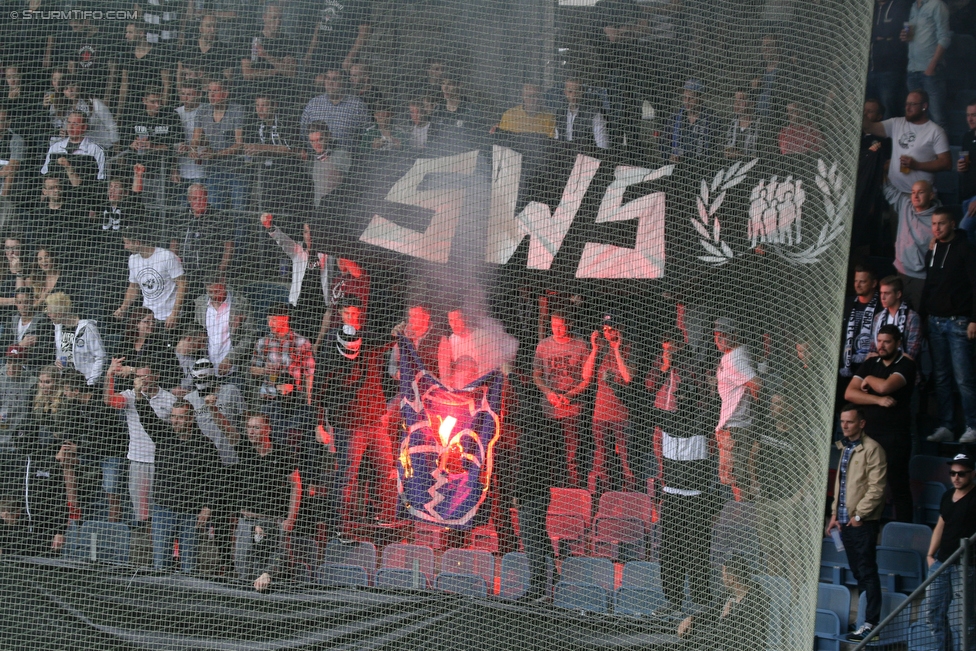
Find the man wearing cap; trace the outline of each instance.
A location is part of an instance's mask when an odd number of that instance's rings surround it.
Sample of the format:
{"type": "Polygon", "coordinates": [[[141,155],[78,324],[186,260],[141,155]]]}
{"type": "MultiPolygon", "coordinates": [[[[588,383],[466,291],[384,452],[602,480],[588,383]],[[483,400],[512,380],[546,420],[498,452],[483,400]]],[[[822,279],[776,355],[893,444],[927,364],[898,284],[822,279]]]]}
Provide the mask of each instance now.
{"type": "MultiPolygon", "coordinates": [[[[974,476],[976,472],[976,460],[969,454],[963,451],[948,462],[953,490],[944,493],[940,507],[940,517],[932,533],[927,559],[930,575],[940,568],[943,564],[958,548],[962,539],[972,537],[976,532],[976,496],[974,476]]],[[[928,624],[932,637],[928,648],[941,651],[946,648],[947,618],[953,644],[952,651],[962,651],[962,630],[964,599],[963,567],[958,564],[936,577],[926,590],[924,621],[928,624]]],[[[976,621],[970,613],[968,637],[971,645],[976,639],[976,621]]],[[[972,592],[976,577],[970,564],[969,586],[972,592]]],[[[970,608],[974,595],[970,592],[970,608]]]]}
{"type": "Polygon", "coordinates": [[[865,420],[863,412],[857,405],[849,403],[841,409],[840,424],[845,439],[835,444],[842,452],[839,468],[835,480],[832,516],[825,533],[829,536],[836,528],[840,533],[852,572],[858,583],[859,591],[866,593],[866,607],[863,617],[864,624],[847,638],[852,641],[862,641],[879,622],[882,600],[881,588],[876,557],[876,548],[881,516],[884,508],[884,494],[887,481],[887,464],[884,450],[876,441],[864,434],[865,420]]]}
{"type": "Polygon", "coordinates": [[[753,444],[751,429],[753,425],[752,403],[758,399],[761,386],[761,380],[754,367],[748,347],[739,343],[736,325],[731,319],[724,317],[715,320],[714,337],[715,344],[722,356],[716,371],[717,388],[721,401],[720,418],[715,432],[719,451],[719,474],[721,483],[730,485],[736,501],[750,498],[753,482],[748,476],[749,458],[753,444]]]}
{"type": "Polygon", "coordinates": [[[867,360],[861,365],[846,389],[845,397],[848,402],[861,406],[867,420],[865,432],[883,447],[890,472],[888,481],[893,499],[896,518],[902,522],[913,522],[913,502],[909,482],[909,462],[911,454],[911,400],[916,378],[916,363],[900,350],[902,338],[901,332],[895,324],[887,324],[879,329],[876,340],[877,356],[867,360]]]}
{"type": "Polygon", "coordinates": [[[269,417],[275,442],[281,444],[287,442],[290,430],[301,430],[310,424],[302,421],[307,410],[302,406],[311,406],[313,378],[315,371],[315,362],[310,341],[293,331],[290,324],[290,307],[286,304],[276,304],[269,309],[267,319],[271,335],[260,338],[255,347],[251,362],[250,374],[261,379],[259,393],[262,405],[261,411],[269,417]]]}

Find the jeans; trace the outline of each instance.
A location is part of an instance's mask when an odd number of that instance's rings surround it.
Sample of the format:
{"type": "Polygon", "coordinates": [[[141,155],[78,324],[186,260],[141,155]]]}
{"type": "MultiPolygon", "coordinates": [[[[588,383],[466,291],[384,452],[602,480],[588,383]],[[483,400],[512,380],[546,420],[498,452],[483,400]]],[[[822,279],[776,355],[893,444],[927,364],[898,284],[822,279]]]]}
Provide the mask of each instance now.
{"type": "Polygon", "coordinates": [[[933,377],[941,420],[940,425],[951,429],[955,419],[952,391],[952,376],[959,390],[967,428],[976,428],[976,369],[974,369],[972,357],[973,351],[972,342],[967,338],[968,316],[942,317],[928,316],[929,341],[933,362],[933,377]]]}
{"type": "Polygon", "coordinates": [[[866,98],[878,99],[884,106],[884,120],[903,114],[903,101],[905,84],[903,71],[889,71],[887,72],[868,72],[866,88],[866,98]]]}
{"type": "Polygon", "coordinates": [[[683,606],[685,580],[688,580],[691,601],[698,606],[705,606],[711,603],[711,567],[709,560],[712,538],[712,518],[715,512],[715,505],[712,497],[704,493],[697,496],[687,496],[664,492],[659,523],[661,537],[659,550],[661,566],[661,576],[664,595],[670,605],[679,608],[683,606]]]}
{"type": "Polygon", "coordinates": [[[343,520],[344,500],[347,487],[352,479],[349,472],[350,466],[350,446],[353,435],[352,431],[340,428],[333,428],[333,441],[336,451],[336,471],[333,477],[329,493],[329,503],[327,512],[325,513],[327,528],[330,536],[336,536],[340,535],[343,520]]]}
{"type": "MultiPolygon", "coordinates": [[[[952,651],[962,651],[963,583],[962,566],[956,565],[938,576],[928,587],[923,605],[924,610],[923,623],[928,625],[930,636],[926,638],[931,642],[924,649],[934,651],[945,651],[947,628],[951,631],[952,651]]],[[[970,612],[969,623],[969,635],[970,649],[976,648],[976,614],[970,612]]],[[[937,560],[928,570],[931,575],[943,565],[937,560]]],[[[976,580],[976,574],[970,569],[970,591],[972,596],[973,585],[976,580]]]]}
{"type": "Polygon", "coordinates": [[[136,523],[143,523],[148,521],[150,514],[150,506],[152,502],[152,488],[154,477],[154,464],[134,461],[129,461],[129,490],[133,511],[133,517],[136,523]]]}
{"type": "Polygon", "coordinates": [[[155,570],[162,570],[169,569],[173,563],[172,553],[174,540],[179,540],[179,555],[181,563],[181,572],[186,573],[191,573],[195,570],[196,550],[196,526],[197,514],[181,514],[154,504],[152,508],[152,532],[153,566],[155,570]]]}
{"type": "Polygon", "coordinates": [[[552,546],[546,530],[546,516],[550,499],[548,494],[519,499],[519,511],[520,537],[524,547],[530,570],[530,579],[527,595],[531,597],[540,597],[545,595],[547,586],[547,563],[553,552],[552,546]]]}
{"type": "Polygon", "coordinates": [[[882,602],[882,593],[876,558],[876,549],[879,527],[879,521],[865,521],[856,527],[848,525],[841,527],[840,532],[851,570],[857,582],[859,591],[866,593],[866,607],[863,621],[876,626],[879,622],[882,602]]]}
{"type": "Polygon", "coordinates": [[[907,88],[909,92],[918,89],[925,90],[929,96],[928,117],[944,129],[947,127],[946,112],[947,87],[944,67],[939,67],[935,75],[930,77],[922,71],[907,72],[907,88]]]}

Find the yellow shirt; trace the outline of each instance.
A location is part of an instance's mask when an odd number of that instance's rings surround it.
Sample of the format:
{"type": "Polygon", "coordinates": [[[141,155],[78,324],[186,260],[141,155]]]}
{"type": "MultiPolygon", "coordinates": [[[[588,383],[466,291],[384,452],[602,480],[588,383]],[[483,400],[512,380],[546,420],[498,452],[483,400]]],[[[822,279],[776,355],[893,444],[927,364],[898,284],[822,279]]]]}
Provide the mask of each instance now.
{"type": "Polygon", "coordinates": [[[545,135],[551,138],[555,138],[555,115],[548,113],[537,113],[531,116],[526,113],[522,105],[506,110],[499,124],[499,129],[513,133],[533,133],[545,135]]]}

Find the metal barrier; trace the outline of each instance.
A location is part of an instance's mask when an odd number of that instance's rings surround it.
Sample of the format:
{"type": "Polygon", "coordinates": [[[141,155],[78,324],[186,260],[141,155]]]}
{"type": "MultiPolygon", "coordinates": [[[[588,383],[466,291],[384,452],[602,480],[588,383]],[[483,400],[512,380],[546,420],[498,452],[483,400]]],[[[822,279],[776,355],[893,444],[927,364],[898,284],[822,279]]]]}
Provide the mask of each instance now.
{"type": "Polygon", "coordinates": [[[861,641],[854,647],[853,651],[860,651],[873,642],[877,644],[881,639],[880,635],[884,629],[897,619],[902,611],[911,606],[914,601],[920,597],[924,597],[928,587],[944,572],[950,572],[955,568],[958,560],[962,570],[962,604],[961,649],[968,651],[970,647],[970,621],[974,617],[971,599],[973,586],[971,573],[972,563],[972,550],[976,548],[976,535],[969,538],[965,538],[960,541],[960,546],[936,571],[929,574],[923,582],[900,604],[896,607],[861,641]]]}

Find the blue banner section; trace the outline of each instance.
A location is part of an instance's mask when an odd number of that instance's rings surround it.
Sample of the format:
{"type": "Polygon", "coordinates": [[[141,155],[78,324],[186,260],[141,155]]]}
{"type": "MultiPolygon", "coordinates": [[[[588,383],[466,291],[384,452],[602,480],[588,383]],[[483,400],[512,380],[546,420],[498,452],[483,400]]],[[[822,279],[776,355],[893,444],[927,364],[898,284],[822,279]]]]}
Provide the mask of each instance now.
{"type": "Polygon", "coordinates": [[[499,371],[492,371],[460,389],[449,389],[423,363],[408,338],[399,337],[400,369],[399,400],[402,421],[397,464],[399,498],[407,513],[414,519],[460,530],[470,529],[479,508],[486,498],[492,478],[494,446],[500,435],[500,412],[503,378],[499,371]]]}

